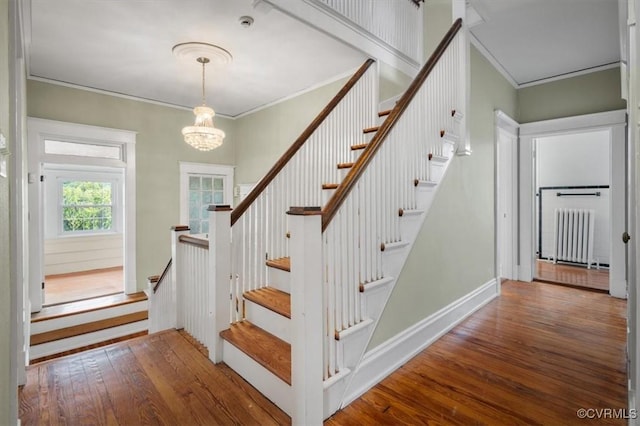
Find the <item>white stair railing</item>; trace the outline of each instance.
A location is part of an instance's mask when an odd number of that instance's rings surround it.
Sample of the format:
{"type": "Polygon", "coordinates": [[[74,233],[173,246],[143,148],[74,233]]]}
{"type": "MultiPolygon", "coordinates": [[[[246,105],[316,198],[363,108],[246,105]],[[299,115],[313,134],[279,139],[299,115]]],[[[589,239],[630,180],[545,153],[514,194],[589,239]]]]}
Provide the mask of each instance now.
{"type": "Polygon", "coordinates": [[[148,329],[149,333],[154,333],[176,327],[175,285],[172,279],[173,269],[173,261],[170,260],[161,275],[148,277],[148,288],[147,290],[149,315],[148,329]]]}
{"type": "Polygon", "coordinates": [[[256,186],[243,202],[235,208],[231,216],[232,230],[232,300],[237,301],[237,308],[232,310],[233,322],[243,320],[243,313],[239,302],[244,292],[267,286],[268,282],[266,260],[288,257],[288,221],[286,212],[290,206],[297,205],[321,206],[323,201],[323,184],[341,181],[337,164],[351,161],[350,146],[361,142],[362,129],[375,123],[377,98],[377,67],[371,67],[373,60],[368,60],[298,139],[273,168],[256,186]]]}
{"type": "Polygon", "coordinates": [[[323,211],[324,247],[323,251],[325,292],[324,297],[327,312],[324,350],[325,354],[325,380],[339,371],[335,334],[347,329],[365,320],[365,314],[361,309],[360,286],[383,278],[382,252],[401,241],[399,211],[416,210],[416,187],[434,185],[432,165],[444,155],[452,152],[450,144],[456,141],[457,120],[464,105],[463,92],[459,90],[465,71],[462,59],[463,39],[458,31],[461,24],[459,20],[396,106],[351,170],[323,211]]]}

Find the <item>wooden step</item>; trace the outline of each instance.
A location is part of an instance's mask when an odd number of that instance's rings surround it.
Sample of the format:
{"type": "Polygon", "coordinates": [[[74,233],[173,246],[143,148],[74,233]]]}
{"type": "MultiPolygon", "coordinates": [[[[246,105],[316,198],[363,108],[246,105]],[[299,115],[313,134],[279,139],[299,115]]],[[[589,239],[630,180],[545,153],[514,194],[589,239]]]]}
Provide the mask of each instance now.
{"type": "Polygon", "coordinates": [[[244,293],[244,298],[264,307],[287,318],[291,318],[291,307],[290,296],[289,294],[272,287],[265,287],[260,289],[249,291],[244,293]]]}
{"type": "Polygon", "coordinates": [[[32,335],[30,339],[30,345],[32,346],[55,341],[90,333],[132,323],[148,319],[148,313],[146,310],[102,320],[86,323],[54,330],[32,335]]]}
{"type": "Polygon", "coordinates": [[[289,344],[256,326],[247,321],[242,321],[231,325],[229,329],[223,331],[219,334],[223,339],[229,342],[286,383],[291,385],[291,348],[289,344]]]}
{"type": "Polygon", "coordinates": [[[322,189],[325,190],[333,190],[338,188],[339,184],[335,183],[326,183],[322,185],[322,189]]]}
{"type": "Polygon", "coordinates": [[[365,149],[368,145],[368,143],[361,143],[363,144],[359,144],[353,145],[351,146],[351,150],[355,151],[356,150],[360,150],[365,149]]]}
{"type": "Polygon", "coordinates": [[[43,308],[40,312],[32,314],[31,319],[32,323],[49,320],[62,317],[111,308],[117,306],[129,304],[147,300],[147,295],[143,292],[138,292],[129,295],[122,293],[119,294],[88,299],[76,302],[62,304],[43,308]]]}
{"type": "Polygon", "coordinates": [[[392,109],[387,109],[389,110],[386,110],[378,112],[378,117],[382,117],[387,116],[391,113],[392,109]]]}
{"type": "Polygon", "coordinates": [[[379,126],[373,126],[375,127],[371,127],[363,129],[363,133],[366,134],[376,132],[379,130],[379,126]]]}
{"type": "Polygon", "coordinates": [[[338,169],[346,169],[351,168],[353,167],[355,163],[353,162],[348,162],[346,163],[339,163],[337,166],[338,169]]]}
{"type": "Polygon", "coordinates": [[[284,257],[282,258],[274,259],[266,261],[266,266],[271,267],[285,271],[290,272],[290,258],[288,257],[284,257]]]}

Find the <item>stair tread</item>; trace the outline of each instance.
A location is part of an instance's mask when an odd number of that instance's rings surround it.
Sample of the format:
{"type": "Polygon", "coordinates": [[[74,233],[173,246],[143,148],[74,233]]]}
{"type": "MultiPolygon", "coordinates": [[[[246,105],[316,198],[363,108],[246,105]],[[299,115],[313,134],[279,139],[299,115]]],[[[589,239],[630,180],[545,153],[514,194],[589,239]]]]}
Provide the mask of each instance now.
{"type": "Polygon", "coordinates": [[[272,287],[264,287],[259,289],[249,291],[244,293],[244,298],[264,307],[285,317],[291,318],[291,308],[290,295],[287,293],[272,287]]]}
{"type": "Polygon", "coordinates": [[[231,325],[229,329],[220,332],[220,336],[225,340],[232,344],[286,383],[291,385],[291,346],[284,341],[245,320],[231,325]]]}
{"type": "Polygon", "coordinates": [[[288,257],[281,257],[283,258],[271,259],[266,261],[266,265],[270,267],[276,268],[285,271],[290,272],[290,258],[288,257]]]}
{"type": "Polygon", "coordinates": [[[363,144],[359,144],[353,145],[351,146],[351,150],[358,150],[365,149],[368,145],[368,143],[361,143],[363,144]]]}
{"type": "Polygon", "coordinates": [[[342,169],[351,168],[353,167],[355,163],[353,162],[347,162],[345,163],[339,163],[337,166],[338,169],[342,169]]]}
{"type": "Polygon", "coordinates": [[[138,292],[133,294],[128,294],[120,293],[113,295],[105,296],[52,306],[44,307],[40,312],[32,314],[31,319],[32,323],[43,321],[105,309],[113,307],[147,300],[147,295],[143,292],[138,292]]]}
{"type": "Polygon", "coordinates": [[[335,183],[326,183],[322,185],[322,189],[324,190],[328,190],[337,189],[339,185],[340,184],[335,183]]]}
{"type": "Polygon", "coordinates": [[[375,126],[371,127],[363,129],[363,133],[368,133],[377,132],[379,130],[379,126],[375,126]]]}

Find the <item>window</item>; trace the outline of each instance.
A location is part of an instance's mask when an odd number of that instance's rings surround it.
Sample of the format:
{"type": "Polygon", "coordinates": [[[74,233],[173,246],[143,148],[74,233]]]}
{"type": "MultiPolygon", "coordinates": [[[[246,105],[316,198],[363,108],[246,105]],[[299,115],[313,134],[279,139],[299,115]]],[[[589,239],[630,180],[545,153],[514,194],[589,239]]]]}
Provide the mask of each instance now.
{"type": "Polygon", "coordinates": [[[112,231],[113,227],[114,190],[112,182],[105,182],[70,180],[62,180],[61,185],[61,225],[62,233],[77,232],[101,232],[112,231]]]}
{"type": "Polygon", "coordinates": [[[232,204],[233,166],[199,163],[180,162],[180,223],[188,225],[192,234],[205,234],[209,232],[209,214],[208,209],[209,205],[217,205],[232,204]]]}
{"type": "Polygon", "coordinates": [[[74,142],[60,141],[45,139],[44,142],[44,150],[45,154],[65,155],[74,156],[96,158],[111,159],[122,160],[122,147],[117,145],[94,144],[83,142],[74,142]]]}

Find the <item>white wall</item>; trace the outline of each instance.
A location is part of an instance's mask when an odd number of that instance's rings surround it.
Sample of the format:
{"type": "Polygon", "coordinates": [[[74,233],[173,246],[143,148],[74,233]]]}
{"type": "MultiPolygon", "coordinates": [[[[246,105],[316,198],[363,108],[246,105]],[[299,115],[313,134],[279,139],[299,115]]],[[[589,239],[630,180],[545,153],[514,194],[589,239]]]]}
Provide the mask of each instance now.
{"type": "Polygon", "coordinates": [[[106,234],[106,235],[69,237],[45,240],[44,253],[45,264],[44,269],[45,276],[116,267],[123,267],[123,234],[106,234]]]}
{"type": "Polygon", "coordinates": [[[537,139],[536,155],[537,159],[538,187],[555,186],[604,185],[609,185],[609,147],[610,141],[609,130],[572,134],[551,136],[537,139]]]}
{"type": "MultiPolygon", "coordinates": [[[[609,189],[563,190],[539,190],[542,187],[587,186],[603,186],[610,185],[610,131],[602,130],[589,132],[550,136],[536,139],[536,159],[537,181],[536,190],[539,195],[542,191],[542,257],[549,258],[553,252],[553,215],[556,208],[593,209],[596,215],[595,226],[594,258],[600,263],[610,264],[610,238],[609,189]],[[567,193],[591,193],[598,192],[601,196],[575,196],[557,197],[556,192],[567,193]]],[[[537,240],[540,235],[536,232],[537,240]]],[[[536,226],[540,223],[536,219],[536,226]]]]}

